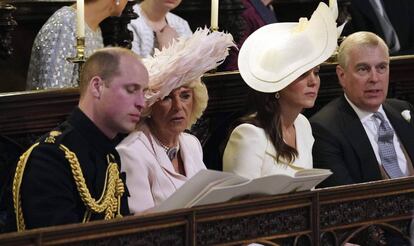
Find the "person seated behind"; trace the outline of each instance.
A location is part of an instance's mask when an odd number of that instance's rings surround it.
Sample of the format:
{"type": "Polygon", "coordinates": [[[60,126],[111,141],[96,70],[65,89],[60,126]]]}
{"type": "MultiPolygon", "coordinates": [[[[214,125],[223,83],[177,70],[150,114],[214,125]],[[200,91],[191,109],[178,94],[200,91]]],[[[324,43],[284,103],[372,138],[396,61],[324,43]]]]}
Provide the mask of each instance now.
{"type": "MultiPolygon", "coordinates": [[[[33,43],[26,85],[27,90],[40,89],[57,88],[78,87],[78,77],[77,66],[66,58],[76,57],[76,4],[69,6],[65,6],[56,11],[45,23],[37,35],[33,43]]],[[[85,0],[85,56],[88,57],[96,50],[104,47],[102,35],[99,25],[104,19],[110,16],[120,16],[128,0],[85,0]]]]}
{"type": "Polygon", "coordinates": [[[280,173],[293,174],[297,169],[312,168],[312,159],[311,148],[314,140],[308,120],[301,113],[304,108],[312,107],[316,99],[320,82],[319,73],[319,65],[331,56],[337,45],[337,39],[338,33],[335,22],[337,15],[325,4],[321,2],[309,21],[303,19],[298,23],[279,23],[267,25],[259,29],[247,38],[240,51],[238,62],[241,76],[248,85],[255,90],[254,97],[256,113],[243,120],[243,124],[236,127],[231,134],[223,155],[223,170],[235,173],[248,178],[255,178],[280,173]],[[303,50],[303,46],[312,44],[309,49],[303,50]]]}
{"type": "Polygon", "coordinates": [[[346,36],[358,31],[367,31],[375,33],[383,39],[388,44],[390,55],[406,55],[414,53],[414,20],[412,17],[414,14],[414,1],[408,0],[367,0],[363,1],[359,0],[350,0],[349,11],[351,20],[344,31],[346,36]]]}
{"type": "Polygon", "coordinates": [[[344,91],[344,95],[326,105],[310,119],[315,139],[313,150],[314,163],[316,167],[332,169],[333,174],[321,186],[332,186],[350,184],[413,175],[412,161],[414,157],[414,124],[411,118],[413,107],[407,102],[395,99],[386,99],[389,82],[389,54],[387,45],[379,36],[370,32],[356,32],[345,39],[340,45],[336,70],[339,82],[344,91]]]}
{"type": "Polygon", "coordinates": [[[129,214],[124,176],[119,174],[120,159],[115,147],[114,139],[118,133],[127,133],[133,131],[140,118],[140,115],[145,104],[144,91],[148,83],[148,72],[138,56],[130,50],[122,48],[105,48],[93,54],[84,65],[81,76],[79,105],[64,123],[44,136],[23,154],[17,166],[15,177],[12,185],[18,187],[13,195],[15,203],[15,210],[19,219],[17,223],[19,232],[26,229],[64,224],[85,222],[100,219],[109,219],[129,214]],[[112,186],[117,186],[112,190],[108,188],[112,186]]]}
{"type": "Polygon", "coordinates": [[[137,19],[133,19],[128,26],[133,33],[132,50],[144,58],[154,54],[154,49],[156,48],[161,50],[164,47],[168,47],[172,40],[181,37],[191,37],[192,32],[187,21],[172,13],[170,11],[176,8],[181,2],[181,0],[164,1],[152,0],[145,0],[140,3],[133,6],[134,13],[137,13],[139,17],[137,19]]]}
{"type": "MultiPolygon", "coordinates": [[[[265,25],[275,23],[277,22],[276,15],[273,8],[272,4],[273,0],[242,0],[241,2],[245,8],[241,16],[243,21],[244,21],[242,30],[242,34],[237,44],[238,48],[242,47],[245,40],[255,31],[261,27],[265,25]]],[[[239,53],[237,49],[231,49],[230,53],[228,57],[222,66],[223,70],[230,71],[234,70],[238,70],[237,62],[238,54],[239,53]]]]}
{"type": "Polygon", "coordinates": [[[127,184],[130,192],[129,205],[131,213],[138,213],[160,204],[188,180],[199,171],[206,168],[203,162],[202,149],[200,144],[196,137],[185,132],[202,114],[207,105],[208,96],[206,87],[200,80],[201,75],[205,72],[214,68],[222,62],[228,53],[228,47],[233,45],[231,35],[218,32],[209,33],[208,29],[196,31],[191,38],[182,39],[145,61],[150,75],[150,82],[148,96],[148,108],[144,111],[146,116],[136,130],[123,140],[117,147],[123,164],[122,169],[128,174],[127,184]]]}

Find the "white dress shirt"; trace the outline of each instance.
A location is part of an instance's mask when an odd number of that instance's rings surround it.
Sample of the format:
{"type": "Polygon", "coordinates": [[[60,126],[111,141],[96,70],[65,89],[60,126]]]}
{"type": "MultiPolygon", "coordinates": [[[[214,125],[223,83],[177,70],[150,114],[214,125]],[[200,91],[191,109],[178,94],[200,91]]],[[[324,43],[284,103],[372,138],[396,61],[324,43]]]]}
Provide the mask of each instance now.
{"type": "MultiPolygon", "coordinates": [[[[374,117],[372,112],[363,111],[350,101],[346,95],[345,96],[346,99],[358,116],[363,126],[368,137],[377,160],[380,165],[382,165],[379,153],[378,144],[378,129],[380,124],[380,120],[374,117]]],[[[383,109],[382,104],[378,110],[384,117],[394,132],[393,142],[394,146],[397,156],[399,166],[402,172],[406,176],[408,176],[407,160],[404,154],[402,145],[393,127],[383,109]]]]}

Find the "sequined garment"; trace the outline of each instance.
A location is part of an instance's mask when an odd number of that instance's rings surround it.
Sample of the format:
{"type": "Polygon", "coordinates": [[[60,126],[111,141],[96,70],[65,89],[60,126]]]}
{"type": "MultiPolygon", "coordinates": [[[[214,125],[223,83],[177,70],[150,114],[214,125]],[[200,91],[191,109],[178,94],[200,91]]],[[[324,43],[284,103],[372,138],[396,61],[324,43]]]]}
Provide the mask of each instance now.
{"type": "MultiPolygon", "coordinates": [[[[70,7],[65,6],[55,12],[47,21],[43,26],[37,35],[33,44],[30,62],[27,79],[27,90],[38,89],[76,87],[78,84],[77,80],[78,76],[77,71],[77,66],[65,59],[76,55],[76,10],[70,7]]],[[[85,29],[86,42],[85,53],[86,57],[90,56],[95,50],[103,47],[103,40],[100,28],[96,32],[92,31],[86,24],[85,29]]]]}

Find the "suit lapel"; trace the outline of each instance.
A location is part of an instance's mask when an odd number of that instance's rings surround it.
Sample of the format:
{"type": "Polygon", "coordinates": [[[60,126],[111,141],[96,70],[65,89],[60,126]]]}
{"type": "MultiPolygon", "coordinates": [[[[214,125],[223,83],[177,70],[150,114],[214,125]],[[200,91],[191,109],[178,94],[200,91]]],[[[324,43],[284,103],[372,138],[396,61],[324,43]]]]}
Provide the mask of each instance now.
{"type": "Polygon", "coordinates": [[[378,166],[378,162],[375,155],[370,142],[364,128],[360,120],[355,112],[346,100],[345,97],[341,97],[340,106],[340,110],[343,111],[341,123],[344,130],[344,134],[358,157],[360,161],[360,165],[361,175],[362,180],[377,180],[382,178],[381,173],[378,166]]]}
{"type": "Polygon", "coordinates": [[[401,116],[401,112],[393,108],[388,104],[384,102],[383,106],[384,110],[394,129],[399,139],[404,147],[412,162],[414,161],[414,127],[401,116]]]}

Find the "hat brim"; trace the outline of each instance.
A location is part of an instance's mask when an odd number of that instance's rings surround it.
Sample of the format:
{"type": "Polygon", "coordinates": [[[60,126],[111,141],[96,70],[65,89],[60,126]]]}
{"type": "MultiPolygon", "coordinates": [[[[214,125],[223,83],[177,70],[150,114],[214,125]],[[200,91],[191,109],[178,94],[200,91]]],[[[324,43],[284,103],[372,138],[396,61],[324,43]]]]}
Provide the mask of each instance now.
{"type": "Polygon", "coordinates": [[[299,34],[298,38],[291,38],[298,33],[295,29],[300,23],[278,23],[267,25],[257,30],[247,38],[240,50],[238,60],[239,71],[243,79],[249,86],[258,91],[265,92],[273,92],[280,91],[294,81],[300,76],[314,67],[322,63],[330,57],[337,46],[337,36],[338,34],[335,21],[332,12],[325,3],[320,3],[318,7],[313,14],[303,32],[299,34]],[[266,68],[262,68],[262,64],[265,64],[266,68]]]}

